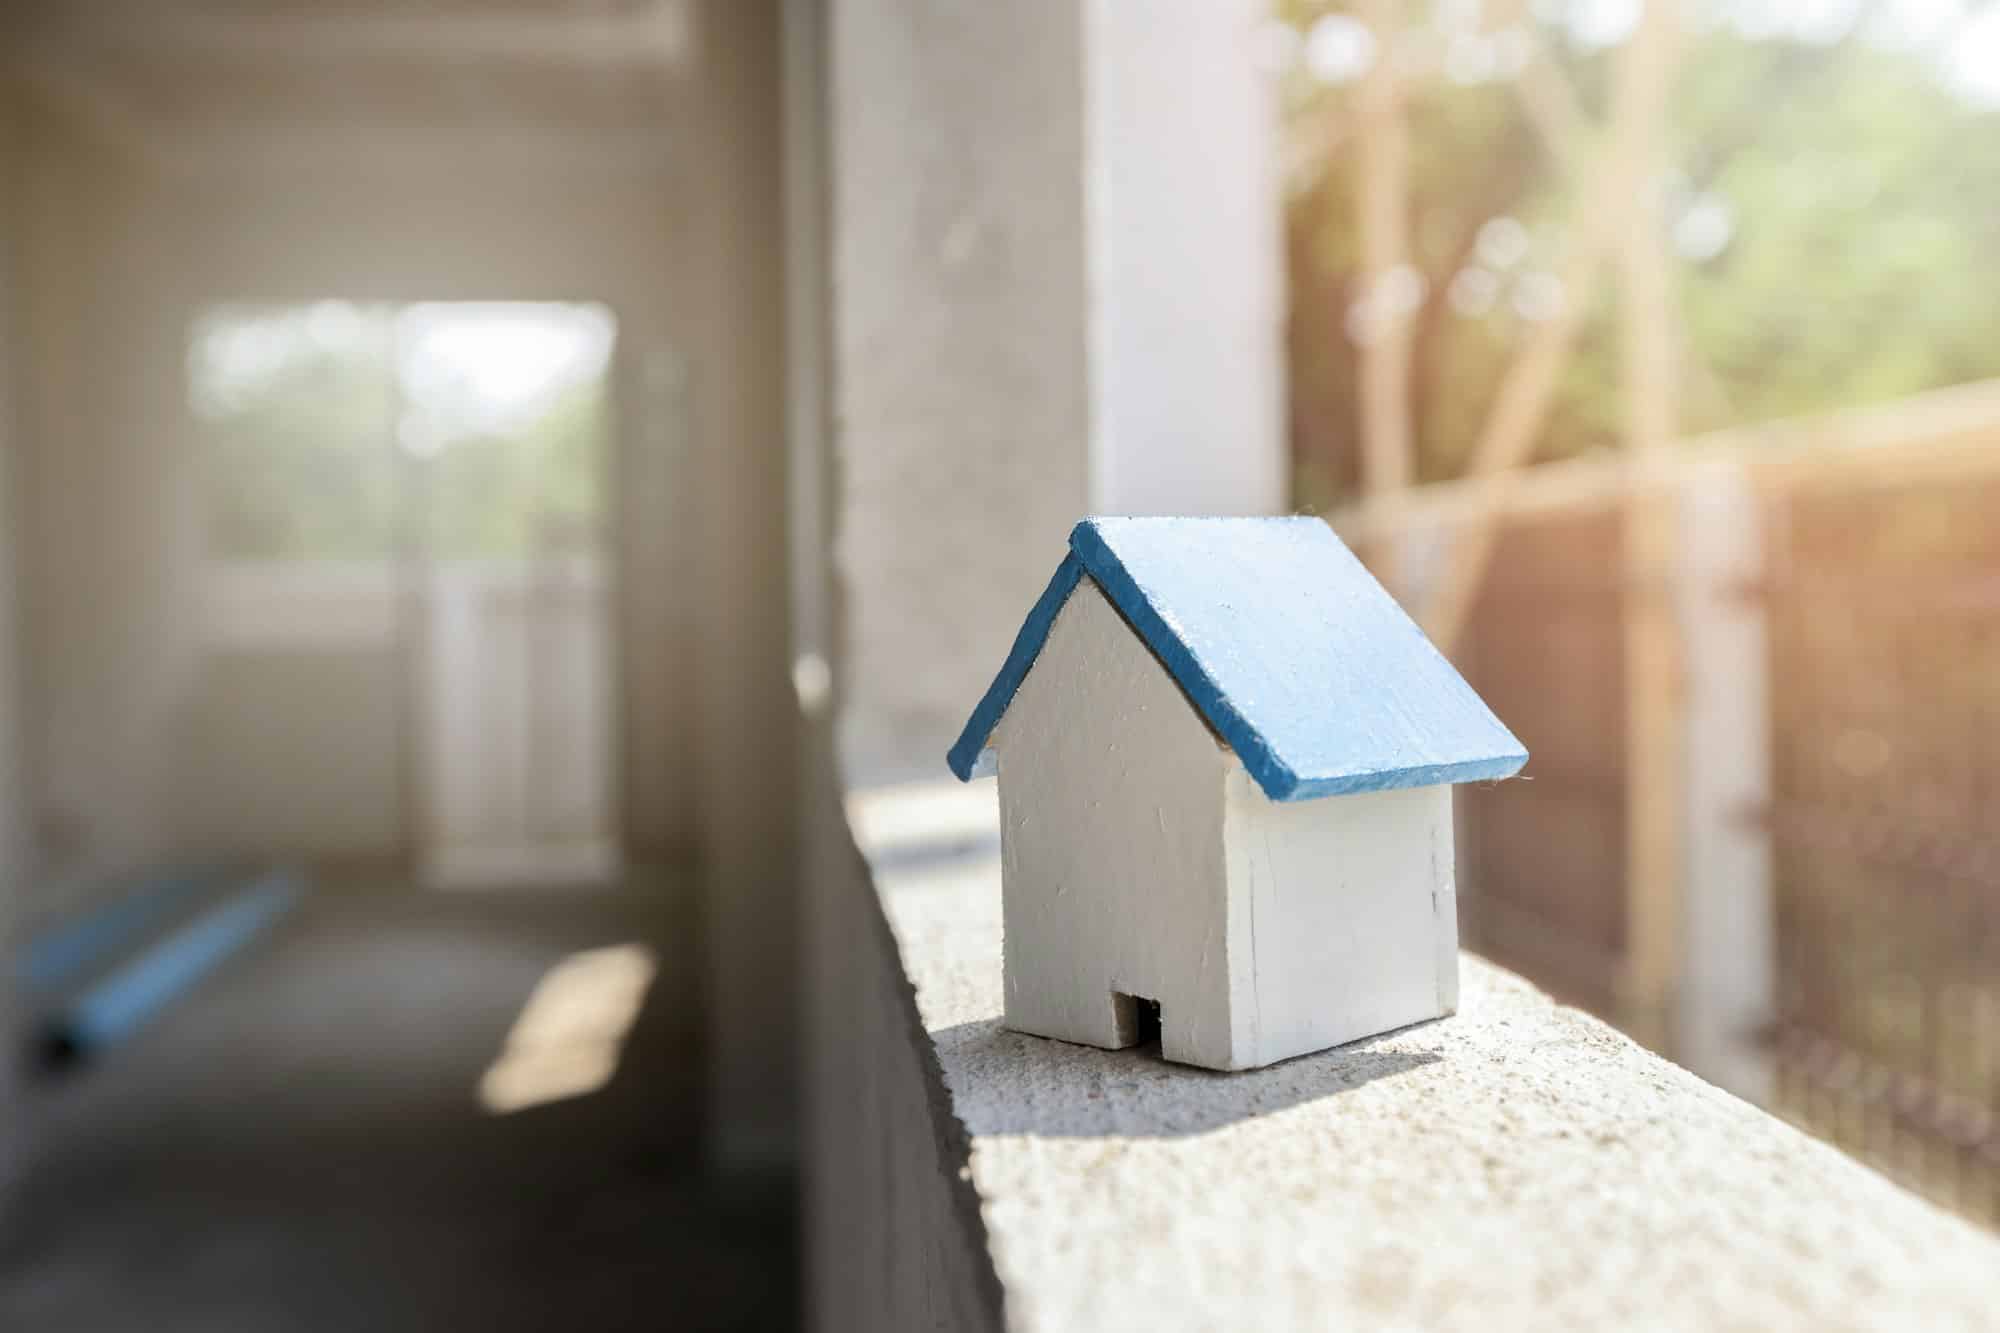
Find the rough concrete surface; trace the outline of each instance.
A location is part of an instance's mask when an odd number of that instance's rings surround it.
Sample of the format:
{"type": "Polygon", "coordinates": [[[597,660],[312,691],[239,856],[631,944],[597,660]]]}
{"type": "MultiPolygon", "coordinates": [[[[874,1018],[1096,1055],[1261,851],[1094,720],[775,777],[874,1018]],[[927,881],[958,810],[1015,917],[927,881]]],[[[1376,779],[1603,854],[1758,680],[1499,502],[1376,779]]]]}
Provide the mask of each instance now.
{"type": "MultiPolygon", "coordinates": [[[[1000,1333],[1003,1299],[980,1221],[978,1198],[962,1170],[970,1144],[944,1108],[941,1076],[866,868],[848,835],[828,781],[813,814],[807,906],[809,1116],[805,1189],[809,1308],[816,1333],[884,1333],[889,1330],[948,1330],[952,1333],[1000,1333]]],[[[895,802],[888,838],[870,841],[878,849],[901,838],[904,847],[952,846],[969,813],[990,828],[992,784],[951,785],[951,796],[972,790],[987,798],[983,809],[953,801],[895,802]]]]}
{"type": "Polygon", "coordinates": [[[1258,0],[946,4],[930,0],[846,0],[828,7],[831,334],[838,469],[837,565],[847,597],[842,719],[843,757],[858,781],[902,781],[933,771],[1048,578],[1068,528],[1084,513],[1269,513],[1285,507],[1280,196],[1274,172],[1277,100],[1257,62],[1265,14],[1258,0]]]}
{"type": "Polygon", "coordinates": [[[796,1323],[792,1217],[784,1199],[718,1199],[699,1171],[699,983],[691,883],[678,878],[608,893],[574,890],[428,895],[323,886],[266,941],[226,965],[124,1048],[16,1099],[12,1136],[30,1140],[20,1175],[0,1206],[0,1328],[12,1333],[393,1333],[444,1330],[772,1329],[796,1323]],[[573,953],[634,942],[651,947],[660,966],[607,1086],[597,1093],[495,1116],[482,1111],[477,1090],[539,980],[573,953]]]}
{"type": "Polygon", "coordinates": [[[2000,1327],[2000,1239],[1939,1211],[1832,1149],[1647,1052],[1596,1020],[1556,1004],[1522,980],[1467,955],[1459,1015],[1250,1073],[1216,1074],[1164,1065],[1155,1052],[1098,1050],[1003,1031],[999,861],[906,867],[881,879],[884,902],[957,1115],[970,1135],[970,1165],[1012,1329],[1964,1329],[2000,1327]]]}

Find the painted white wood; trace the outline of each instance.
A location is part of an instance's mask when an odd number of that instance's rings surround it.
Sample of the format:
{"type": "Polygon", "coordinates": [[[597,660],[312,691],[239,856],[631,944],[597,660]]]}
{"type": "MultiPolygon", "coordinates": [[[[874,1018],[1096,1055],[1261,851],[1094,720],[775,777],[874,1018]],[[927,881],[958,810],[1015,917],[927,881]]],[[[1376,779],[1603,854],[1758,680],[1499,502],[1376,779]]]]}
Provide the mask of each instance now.
{"type": "Polygon", "coordinates": [[[1207,727],[1162,666],[1088,578],[1061,611],[1039,657],[996,731],[1002,832],[1006,1023],[1016,1030],[1114,1049],[1136,1040],[1126,995],[1160,1002],[1162,1054],[1169,1060],[1219,1069],[1254,1067],[1449,1013],[1456,1005],[1456,933],[1450,788],[1441,786],[1291,803],[1272,803],[1207,727]]]}
{"type": "Polygon", "coordinates": [[[1680,1055],[1693,1071],[1752,1102],[1768,1102],[1772,1092],[1772,1068],[1758,1035],[1774,1015],[1776,990],[1775,911],[1770,830],[1750,816],[1771,799],[1766,603],[1745,593],[1765,577],[1766,562],[1759,497],[1743,467],[1722,464],[1691,473],[1681,507],[1683,564],[1677,592],[1685,645],[1687,753],[1694,758],[1686,773],[1685,977],[1679,996],[1680,1055]]]}
{"type": "Polygon", "coordinates": [[[1242,940],[1233,1032],[1238,1066],[1255,1067],[1452,1013],[1457,1003],[1457,936],[1451,787],[1438,785],[1290,803],[1272,802],[1239,765],[1228,775],[1226,816],[1232,944],[1242,940]]]}
{"type": "Polygon", "coordinates": [[[1171,678],[1093,583],[1085,579],[1066,603],[1037,661],[996,731],[1002,827],[1007,1025],[1017,1030],[1110,1048],[1132,1044],[1134,1033],[1122,1027],[1114,993],[1160,1001],[1162,1054],[1184,1063],[1226,1068],[1232,1063],[1222,827],[1225,778],[1231,758],[1187,702],[1171,678]]]}

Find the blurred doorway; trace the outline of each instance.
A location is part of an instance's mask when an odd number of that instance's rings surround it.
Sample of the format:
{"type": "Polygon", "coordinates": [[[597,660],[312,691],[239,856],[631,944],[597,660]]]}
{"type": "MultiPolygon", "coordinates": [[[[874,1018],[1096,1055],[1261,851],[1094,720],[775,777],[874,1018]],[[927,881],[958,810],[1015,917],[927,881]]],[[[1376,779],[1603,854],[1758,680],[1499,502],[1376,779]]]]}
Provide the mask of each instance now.
{"type": "Polygon", "coordinates": [[[397,314],[395,338],[403,400],[397,434],[415,487],[423,620],[417,627],[419,869],[427,881],[445,885],[606,880],[618,869],[613,786],[613,683],[605,472],[609,419],[608,370],[616,326],[608,310],[597,305],[445,303],[407,306],[397,314]]]}
{"type": "Polygon", "coordinates": [[[220,822],[239,846],[309,847],[335,860],[394,858],[437,887],[607,881],[618,872],[611,570],[605,513],[615,317],[600,304],[544,303],[320,304],[219,308],[196,323],[189,389],[208,459],[205,582],[210,621],[203,675],[216,706],[197,710],[196,739],[220,822]]]}

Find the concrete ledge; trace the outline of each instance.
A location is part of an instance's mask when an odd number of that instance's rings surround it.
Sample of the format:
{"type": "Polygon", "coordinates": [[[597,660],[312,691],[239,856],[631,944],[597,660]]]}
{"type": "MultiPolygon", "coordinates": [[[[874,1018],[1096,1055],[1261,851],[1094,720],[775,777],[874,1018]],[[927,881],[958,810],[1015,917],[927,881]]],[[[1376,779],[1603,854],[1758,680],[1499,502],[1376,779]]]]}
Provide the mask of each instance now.
{"type": "Polygon", "coordinates": [[[983,1262],[930,1273],[913,1253],[904,1279],[940,1312],[1017,1329],[1331,1328],[1992,1328],[2000,1318],[2000,1239],[1939,1211],[1839,1153],[1645,1051],[1594,1019],[1557,1005],[1522,980],[1468,955],[1459,1016],[1249,1074],[1204,1074],[1132,1052],[1110,1053],[1012,1034],[1002,1029],[998,859],[904,857],[878,877],[881,903],[914,989],[915,1024],[878,1023],[868,1036],[929,1046],[896,1059],[904,1077],[942,1085],[906,1091],[939,1120],[873,1163],[890,1177],[836,1211],[848,1229],[881,1228],[874,1203],[922,1188],[892,1179],[907,1171],[933,1172],[932,1250],[984,1246],[1003,1309],[992,1311],[983,1262]],[[967,1219],[951,1197],[970,1183],[980,1218],[967,1219]]]}

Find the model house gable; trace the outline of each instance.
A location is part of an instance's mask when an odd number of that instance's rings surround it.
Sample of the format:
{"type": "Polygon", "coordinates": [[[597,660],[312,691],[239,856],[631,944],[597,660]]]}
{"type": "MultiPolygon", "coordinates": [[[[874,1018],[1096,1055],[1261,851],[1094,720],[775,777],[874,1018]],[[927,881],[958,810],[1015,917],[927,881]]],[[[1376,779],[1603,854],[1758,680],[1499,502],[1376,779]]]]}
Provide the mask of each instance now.
{"type": "Polygon", "coordinates": [[[961,780],[992,771],[991,735],[1031,670],[1063,606],[1086,577],[1102,592],[1271,800],[1284,801],[1511,776],[1523,765],[1526,751],[1327,526],[1317,519],[1094,518],[1075,525],[1066,555],[1020,630],[1010,653],[948,756],[961,780]]]}
{"type": "MultiPolygon", "coordinates": [[[[1074,745],[1094,748],[1089,764],[1105,779],[1098,796],[1123,786],[1134,777],[1133,766],[1170,753],[1177,762],[1199,761],[1202,768],[1215,774],[1218,793],[1222,772],[1241,764],[1160,661],[1098,587],[1085,576],[1059,610],[1035,662],[988,741],[996,762],[1027,729],[1059,731],[1074,745]],[[1162,737],[1162,745],[1148,745],[1147,737],[1162,737]]],[[[1010,752],[1017,756],[1023,752],[1017,743],[1010,752]]]]}

